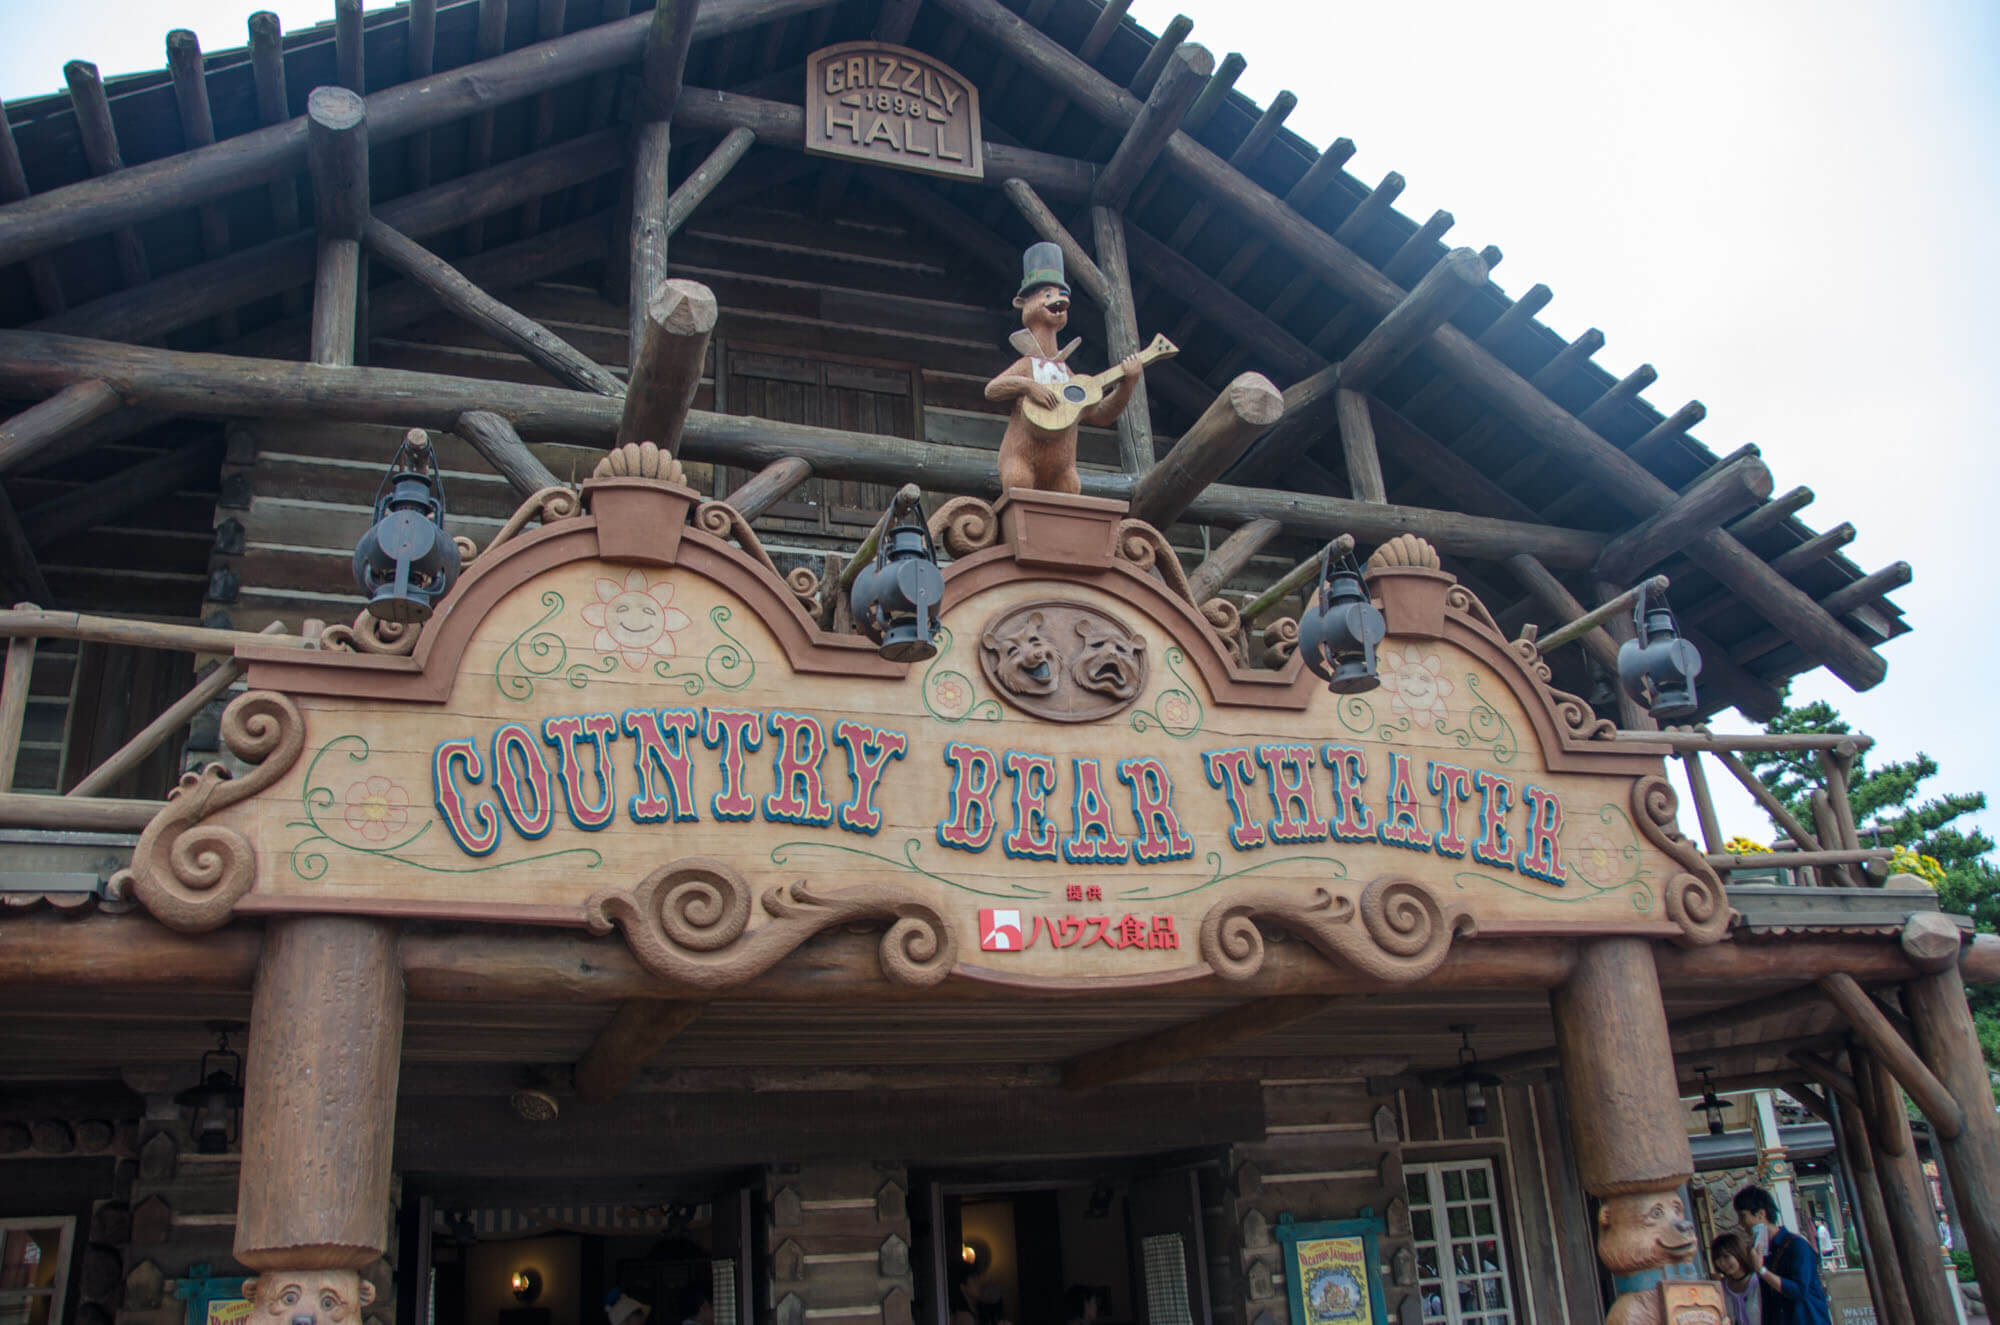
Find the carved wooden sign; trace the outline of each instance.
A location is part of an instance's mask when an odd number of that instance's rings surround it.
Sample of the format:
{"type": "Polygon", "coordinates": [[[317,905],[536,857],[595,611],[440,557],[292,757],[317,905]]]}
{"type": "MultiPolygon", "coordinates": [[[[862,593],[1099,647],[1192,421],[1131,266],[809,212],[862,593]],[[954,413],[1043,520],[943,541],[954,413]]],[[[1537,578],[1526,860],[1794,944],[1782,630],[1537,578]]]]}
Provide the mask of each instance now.
{"type": "Polygon", "coordinates": [[[1389,620],[1377,691],[1334,697],[1294,661],[1283,672],[1243,669],[1205,616],[1154,572],[1119,503],[1036,492],[938,516],[948,565],[939,656],[918,665],[885,661],[864,638],[820,632],[733,510],[653,479],[593,479],[588,506],[480,552],[414,646],[329,631],[364,651],[245,649],[252,687],[225,714],[225,739],[248,775],[192,774],[144,835],[126,883],[165,922],[187,930],[214,927],[235,912],[337,911],[615,929],[663,980],[712,989],[749,979],[827,928],[874,923],[886,976],[920,985],[952,975],[1048,986],[1133,985],[1259,971],[1270,925],[1389,983],[1421,979],[1462,935],[1625,933],[1712,942],[1729,923],[1720,883],[1679,831],[1658,751],[1610,742],[1582,702],[1552,690],[1531,645],[1505,641],[1476,599],[1432,566],[1374,562],[1369,581],[1389,620]],[[1040,639],[1027,656],[1001,656],[1025,630],[1040,639]]]}
{"type": "Polygon", "coordinates": [[[972,83],[944,64],[918,51],[874,41],[858,41],[823,48],[807,57],[805,151],[897,168],[953,177],[983,178],[983,160],[978,93],[972,83]]]}

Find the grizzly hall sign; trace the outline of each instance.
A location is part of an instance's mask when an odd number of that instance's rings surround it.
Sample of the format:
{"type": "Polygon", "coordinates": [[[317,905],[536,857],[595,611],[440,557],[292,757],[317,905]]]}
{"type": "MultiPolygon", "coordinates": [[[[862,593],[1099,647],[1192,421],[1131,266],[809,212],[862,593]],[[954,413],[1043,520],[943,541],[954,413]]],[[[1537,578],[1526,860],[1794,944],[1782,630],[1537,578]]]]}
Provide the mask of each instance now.
{"type": "Polygon", "coordinates": [[[348,912],[616,930],[661,978],[713,989],[750,979],[826,928],[875,924],[886,976],[919,985],[952,975],[1060,987],[1254,975],[1273,925],[1385,981],[1415,980],[1436,967],[1456,937],[1615,932],[1712,942],[1729,921],[1719,881],[1679,830],[1659,751],[1613,742],[1581,701],[1552,689],[1531,644],[1509,640],[1419,540],[1399,539],[1371,560],[1367,582],[1388,618],[1379,690],[1336,697],[1291,659],[1282,670],[1255,669],[1193,602],[1160,537],[1109,501],[1016,491],[992,508],[960,498],[932,520],[950,552],[938,656],[918,664],[885,661],[866,638],[819,629],[809,574],[782,578],[734,511],[654,479],[596,479],[543,513],[545,523],[481,551],[412,648],[357,623],[314,652],[244,645],[252,687],[227,710],[224,738],[249,772],[192,774],[145,834],[125,884],[166,923],[203,930],[239,913],[348,912]]]}

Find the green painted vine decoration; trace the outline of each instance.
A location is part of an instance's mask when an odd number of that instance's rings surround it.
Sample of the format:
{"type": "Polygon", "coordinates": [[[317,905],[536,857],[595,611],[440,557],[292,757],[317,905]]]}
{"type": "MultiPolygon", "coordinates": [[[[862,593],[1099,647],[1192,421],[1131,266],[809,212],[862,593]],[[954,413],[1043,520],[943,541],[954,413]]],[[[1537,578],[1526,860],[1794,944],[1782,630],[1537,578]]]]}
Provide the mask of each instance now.
{"type": "Polygon", "coordinates": [[[1130,720],[1131,729],[1142,734],[1155,724],[1167,735],[1178,740],[1189,739],[1202,729],[1205,711],[1194,687],[1180,669],[1186,658],[1184,651],[1175,645],[1165,651],[1164,658],[1178,685],[1163,688],[1155,694],[1152,708],[1134,708],[1130,720]]]}
{"type": "Polygon", "coordinates": [[[1009,900],[1047,898],[1052,890],[1015,882],[1007,884],[1008,891],[991,891],[933,871],[918,862],[917,858],[924,844],[919,838],[909,838],[904,842],[902,858],[845,845],[804,840],[782,842],[770,849],[769,858],[774,865],[785,866],[794,851],[820,851],[837,852],[870,860],[899,871],[914,873],[956,890],[984,897],[1009,900]]]}
{"type": "Polygon", "coordinates": [[[1630,818],[1618,806],[1606,803],[1596,814],[1597,825],[1575,834],[1566,834],[1562,848],[1567,881],[1563,885],[1536,887],[1477,871],[1462,871],[1454,875],[1454,884],[1464,891],[1469,881],[1500,887],[1550,903],[1571,905],[1625,892],[1636,913],[1651,914],[1657,898],[1649,881],[1652,871],[1643,866],[1644,853],[1630,818]]]}
{"type": "Polygon", "coordinates": [[[925,709],[935,719],[950,726],[969,721],[996,722],[1002,718],[1001,704],[994,699],[977,700],[977,692],[969,676],[962,671],[946,665],[955,643],[955,634],[949,627],[939,627],[939,651],[927,669],[921,687],[921,696],[925,709]]]}
{"type": "Polygon", "coordinates": [[[372,751],[365,737],[351,733],[334,737],[315,752],[306,769],[300,797],[301,819],[287,822],[287,827],[311,830],[289,851],[288,864],[295,876],[310,883],[324,878],[330,867],[329,848],[436,874],[483,874],[556,858],[576,857],[582,869],[597,869],[604,860],[594,848],[578,847],[551,851],[507,861],[446,867],[410,857],[407,852],[429,832],[435,821],[419,808],[413,808],[407,790],[386,775],[357,773],[343,797],[333,787],[316,782],[321,761],[338,747],[350,765],[366,764],[372,751]],[[339,816],[337,826],[326,822],[336,812],[339,816]],[[423,819],[412,831],[410,825],[421,813],[423,819]]]}
{"type": "Polygon", "coordinates": [[[1211,871],[1210,877],[1197,884],[1168,893],[1154,894],[1149,885],[1140,885],[1120,891],[1117,895],[1118,901],[1165,901],[1202,891],[1220,884],[1275,868],[1298,867],[1320,865],[1328,868],[1325,877],[1314,882],[1320,886],[1348,878],[1346,866],[1340,858],[1328,856],[1295,856],[1267,859],[1246,867],[1225,873],[1223,867],[1227,860],[1220,853],[1210,850],[1205,857],[1211,871]]]}
{"type": "Polygon", "coordinates": [[[497,657],[494,672],[496,688],[505,699],[524,703],[533,698],[538,681],[562,680],[575,689],[585,689],[594,677],[611,674],[619,666],[617,656],[604,656],[595,663],[571,662],[569,646],[558,631],[544,628],[563,612],[567,602],[559,591],[549,588],[539,597],[545,613],[520,633],[497,657]],[[506,670],[510,658],[515,670],[506,670]]]}

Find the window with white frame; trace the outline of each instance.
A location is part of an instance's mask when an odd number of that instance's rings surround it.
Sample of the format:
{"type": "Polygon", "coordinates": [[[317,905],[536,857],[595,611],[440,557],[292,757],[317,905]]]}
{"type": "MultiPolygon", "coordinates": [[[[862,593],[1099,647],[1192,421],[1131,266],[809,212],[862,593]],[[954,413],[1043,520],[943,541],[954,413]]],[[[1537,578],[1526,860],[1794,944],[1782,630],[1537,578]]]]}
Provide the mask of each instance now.
{"type": "Polygon", "coordinates": [[[0,1325],[59,1325],[62,1317],[74,1225],[73,1217],[40,1217],[0,1219],[0,1325]]]}
{"type": "Polygon", "coordinates": [[[1423,1321],[1462,1325],[1512,1325],[1516,1319],[1515,1298],[1508,1272],[1497,1187],[1491,1160],[1472,1160],[1404,1166],[1416,1250],[1423,1321]]]}

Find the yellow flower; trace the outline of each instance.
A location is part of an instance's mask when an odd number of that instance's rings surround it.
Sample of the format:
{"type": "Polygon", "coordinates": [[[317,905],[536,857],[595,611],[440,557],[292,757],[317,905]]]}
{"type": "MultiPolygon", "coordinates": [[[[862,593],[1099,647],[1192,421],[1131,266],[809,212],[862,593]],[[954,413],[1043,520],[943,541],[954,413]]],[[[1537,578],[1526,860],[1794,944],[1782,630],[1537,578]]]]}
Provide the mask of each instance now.
{"type": "Polygon", "coordinates": [[[1739,835],[1728,838],[1724,844],[1725,851],[1731,854],[1741,855],[1769,853],[1770,848],[1763,844],[1739,835]]]}

